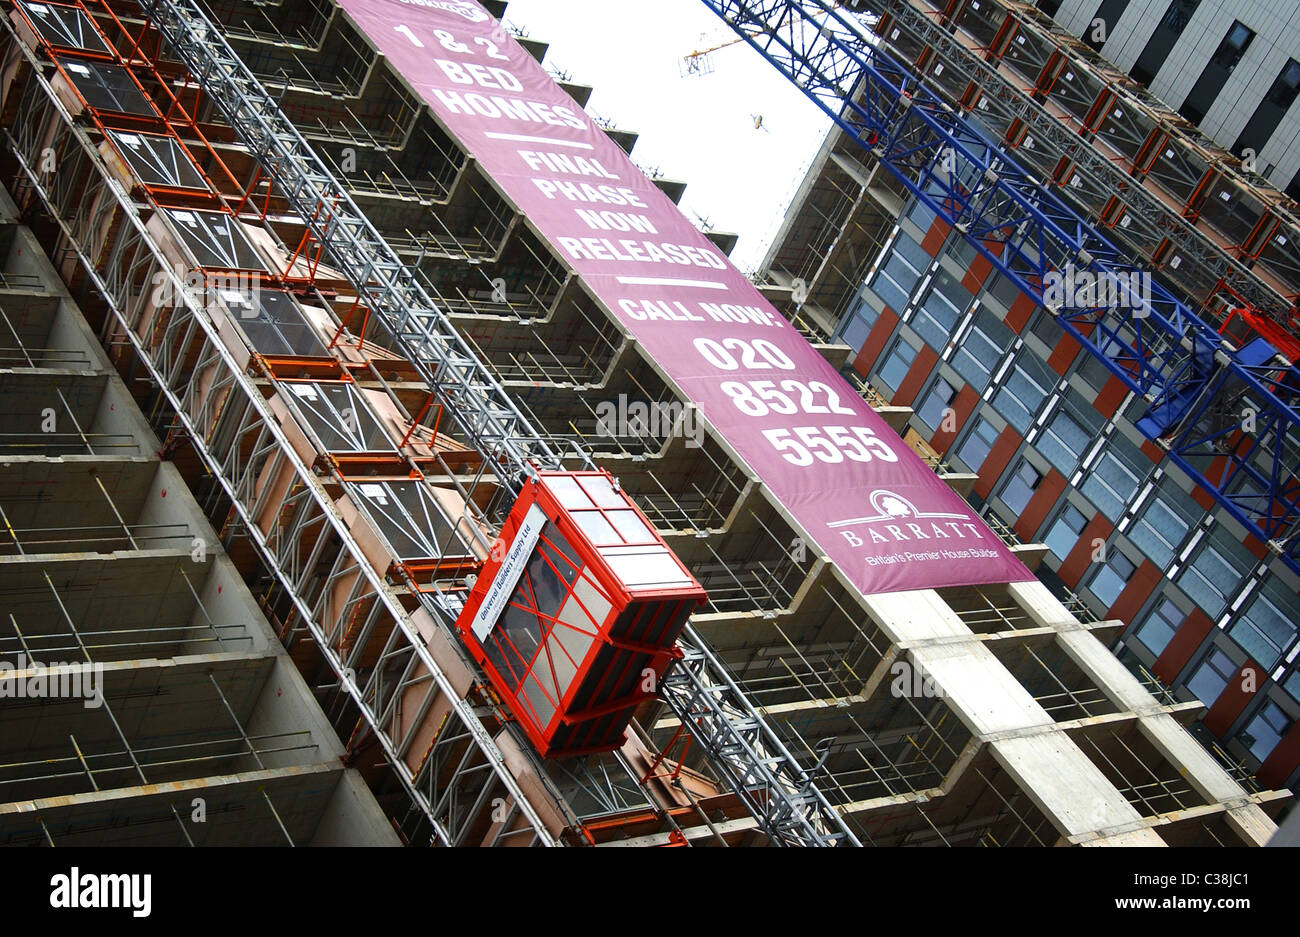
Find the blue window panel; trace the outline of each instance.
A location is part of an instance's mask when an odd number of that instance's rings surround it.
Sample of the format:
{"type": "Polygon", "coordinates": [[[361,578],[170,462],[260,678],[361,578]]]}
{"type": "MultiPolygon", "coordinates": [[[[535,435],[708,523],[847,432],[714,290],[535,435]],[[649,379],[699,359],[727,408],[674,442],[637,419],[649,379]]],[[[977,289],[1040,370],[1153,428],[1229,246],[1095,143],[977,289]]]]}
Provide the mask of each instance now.
{"type": "Polygon", "coordinates": [[[927,292],[911,322],[912,328],[933,348],[940,351],[946,347],[953,335],[960,317],[971,301],[972,295],[953,277],[945,271],[940,271],[935,277],[931,287],[927,292]]]}
{"type": "Polygon", "coordinates": [[[1180,587],[1210,618],[1217,618],[1239,586],[1253,558],[1245,548],[1220,528],[1211,533],[1197,550],[1188,566],[1180,573],[1176,581],[1180,587]]]}
{"type": "Polygon", "coordinates": [[[1186,617],[1183,613],[1170,599],[1161,597],[1157,602],[1134,634],[1148,650],[1157,655],[1161,654],[1168,645],[1186,617]]]}
{"type": "Polygon", "coordinates": [[[974,470],[978,470],[990,453],[999,433],[995,426],[989,420],[979,416],[975,425],[962,444],[957,454],[959,459],[974,470]]]}
{"type": "Polygon", "coordinates": [[[1139,488],[1151,468],[1151,464],[1137,447],[1121,436],[1114,435],[1098,458],[1088,476],[1084,480],[1080,490],[1112,521],[1116,522],[1136,496],[1139,488]]]}
{"type": "Polygon", "coordinates": [[[879,317],[879,313],[864,296],[859,296],[853,308],[843,321],[839,331],[838,339],[853,349],[855,353],[859,351],[879,317]]]}
{"type": "Polygon", "coordinates": [[[938,430],[943,419],[944,411],[949,408],[958,391],[949,381],[941,377],[936,379],[917,411],[917,415],[927,427],[933,430],[938,430]]]}
{"type": "Polygon", "coordinates": [[[1037,359],[1034,353],[1026,350],[1016,361],[1004,384],[993,398],[994,408],[1023,435],[1027,432],[1058,376],[1037,359]]]}
{"type": "Polygon", "coordinates": [[[870,284],[872,290],[894,310],[899,313],[905,308],[911,295],[922,275],[933,259],[920,245],[901,231],[891,246],[889,256],[870,284]]]}
{"type": "Polygon", "coordinates": [[[1250,751],[1252,755],[1262,763],[1266,760],[1281,739],[1290,729],[1293,722],[1275,702],[1267,701],[1238,737],[1250,751]]]}
{"type": "Polygon", "coordinates": [[[1045,430],[1037,439],[1035,444],[1041,454],[1059,471],[1068,478],[1077,467],[1084,453],[1094,438],[1094,432],[1069,407],[1061,407],[1051,418],[1045,430]]]}
{"type": "Polygon", "coordinates": [[[1079,538],[1087,524],[1088,520],[1082,512],[1072,505],[1067,505],[1053,524],[1044,540],[1054,555],[1063,560],[1077,544],[1079,538]]]}
{"type": "Polygon", "coordinates": [[[917,355],[917,349],[913,348],[906,340],[900,337],[895,342],[878,373],[879,378],[892,390],[897,391],[909,370],[917,355]]]}
{"type": "Polygon", "coordinates": [[[1240,618],[1229,628],[1229,633],[1246,652],[1264,668],[1271,670],[1289,649],[1294,641],[1297,633],[1295,601],[1288,603],[1279,590],[1273,591],[1266,588],[1254,596],[1242,611],[1240,618]]]}
{"type": "Polygon", "coordinates": [[[1210,651],[1188,680],[1186,684],[1189,690],[1207,706],[1212,705],[1239,669],[1224,652],[1216,648],[1210,651]]]}
{"type": "Polygon", "coordinates": [[[1024,510],[1043,478],[1042,473],[1022,457],[1018,465],[1003,487],[1000,496],[1003,502],[1013,511],[1018,513],[1024,510]]]}
{"type": "Polygon", "coordinates": [[[1014,340],[1014,334],[988,310],[981,310],[975,317],[970,330],[956,350],[952,358],[952,366],[976,391],[981,392],[988,386],[992,373],[1014,340]]]}
{"type": "Polygon", "coordinates": [[[1129,539],[1138,546],[1159,566],[1168,567],[1192,528],[1205,512],[1184,491],[1167,478],[1150,499],[1135,523],[1128,532],[1129,539]]]}
{"type": "Polygon", "coordinates": [[[1108,608],[1117,600],[1136,568],[1129,559],[1117,550],[1111,549],[1109,560],[1100,566],[1088,586],[1096,597],[1108,608]]]}

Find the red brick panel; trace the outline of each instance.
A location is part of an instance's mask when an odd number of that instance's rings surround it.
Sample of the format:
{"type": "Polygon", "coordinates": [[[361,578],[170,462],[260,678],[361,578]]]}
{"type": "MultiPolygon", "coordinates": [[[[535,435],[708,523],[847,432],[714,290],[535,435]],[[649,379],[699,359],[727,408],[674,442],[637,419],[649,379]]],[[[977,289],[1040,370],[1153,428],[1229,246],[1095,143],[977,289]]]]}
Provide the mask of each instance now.
{"type": "Polygon", "coordinates": [[[1215,735],[1221,738],[1225,736],[1233,722],[1239,717],[1256,693],[1267,681],[1268,675],[1263,669],[1248,657],[1235,676],[1231,678],[1221,694],[1210,706],[1204,718],[1204,725],[1215,735]]]}
{"type": "Polygon", "coordinates": [[[1028,295],[1021,293],[1012,304],[1004,321],[1007,326],[1018,333],[1022,332],[1037,307],[1037,303],[1028,295]]]}
{"type": "Polygon", "coordinates": [[[951,230],[951,225],[937,217],[930,227],[921,244],[924,250],[933,256],[937,256],[951,230]]]}
{"type": "Polygon", "coordinates": [[[1127,624],[1133,620],[1137,613],[1163,579],[1163,571],[1150,560],[1144,560],[1136,569],[1108,612],[1107,617],[1123,621],[1127,624]]]}
{"type": "Polygon", "coordinates": [[[979,401],[979,394],[968,385],[963,385],[950,405],[955,413],[955,425],[953,430],[947,432],[941,427],[935,434],[931,441],[931,445],[941,454],[946,453],[951,446],[956,436],[969,420],[979,401]]]}
{"type": "Polygon", "coordinates": [[[1057,572],[1060,577],[1071,589],[1076,588],[1083,575],[1092,563],[1093,541],[1099,539],[1104,541],[1114,531],[1114,526],[1102,513],[1097,513],[1086,526],[1078,542],[1065,559],[1057,572]]]}
{"type": "Polygon", "coordinates": [[[1014,454],[1024,440],[1012,426],[1008,426],[999,436],[992,446],[989,454],[982,465],[975,469],[979,476],[973,490],[982,498],[988,498],[994,484],[1002,475],[1014,454]]]}
{"type": "Polygon", "coordinates": [[[981,255],[977,255],[970,265],[967,273],[962,280],[963,285],[973,294],[978,293],[992,269],[992,263],[981,255]]]}
{"type": "Polygon", "coordinates": [[[1300,764],[1300,720],[1297,720],[1291,727],[1263,763],[1258,773],[1258,779],[1267,789],[1279,789],[1283,787],[1290,776],[1300,764]]]}
{"type": "Polygon", "coordinates": [[[1215,502],[1213,495],[1200,485],[1196,485],[1193,489],[1191,493],[1193,500],[1205,510],[1209,511],[1214,508],[1215,502]]]}
{"type": "MultiPolygon", "coordinates": [[[[1094,404],[1096,410],[1108,418],[1113,418],[1128,393],[1128,387],[1116,375],[1111,375],[1095,399],[1094,404]]],[[[1159,462],[1159,455],[1153,461],[1159,462]]]]}
{"type": "Polygon", "coordinates": [[[925,383],[933,373],[939,360],[939,354],[928,346],[923,344],[908,372],[891,402],[897,406],[912,406],[925,383]]]}
{"type": "MultiPolygon", "coordinates": [[[[1047,364],[1060,375],[1065,376],[1076,357],[1081,347],[1079,343],[1070,335],[1064,333],[1048,359],[1047,364]]],[[[1111,380],[1118,380],[1116,377],[1111,380]]]]}
{"type": "Polygon", "coordinates": [[[900,317],[887,307],[880,314],[876,323],[872,328],[853,362],[854,369],[864,377],[868,377],[875,366],[898,322],[900,317]]]}
{"type": "Polygon", "coordinates": [[[1052,468],[1039,485],[1014,525],[1013,529],[1022,540],[1030,542],[1067,486],[1067,479],[1056,470],[1052,468]]]}
{"type": "Polygon", "coordinates": [[[1166,684],[1172,684],[1210,633],[1214,630],[1214,623],[1201,609],[1194,609],[1177,630],[1167,646],[1154,663],[1151,671],[1166,684]]]}

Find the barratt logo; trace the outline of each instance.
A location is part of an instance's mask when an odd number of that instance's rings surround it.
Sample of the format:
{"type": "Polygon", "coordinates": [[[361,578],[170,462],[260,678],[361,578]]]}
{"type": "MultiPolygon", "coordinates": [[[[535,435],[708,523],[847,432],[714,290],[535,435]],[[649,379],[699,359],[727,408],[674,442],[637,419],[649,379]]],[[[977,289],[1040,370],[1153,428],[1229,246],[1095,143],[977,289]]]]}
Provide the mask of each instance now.
{"type": "Polygon", "coordinates": [[[489,18],[488,14],[471,3],[459,2],[455,0],[401,0],[401,2],[411,5],[442,10],[459,15],[474,23],[482,22],[489,18]]]}
{"type": "Polygon", "coordinates": [[[868,542],[883,543],[985,539],[980,529],[968,513],[936,512],[921,511],[905,497],[889,490],[877,489],[870,496],[870,504],[876,513],[868,515],[830,522],[827,526],[838,531],[851,546],[861,546],[868,542]]]}

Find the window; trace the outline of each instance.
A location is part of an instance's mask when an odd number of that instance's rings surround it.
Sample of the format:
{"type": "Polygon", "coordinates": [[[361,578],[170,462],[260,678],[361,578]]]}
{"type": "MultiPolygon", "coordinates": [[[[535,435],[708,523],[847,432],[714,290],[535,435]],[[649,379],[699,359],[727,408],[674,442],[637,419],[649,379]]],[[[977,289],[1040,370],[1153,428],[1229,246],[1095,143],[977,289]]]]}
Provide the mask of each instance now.
{"type": "Polygon", "coordinates": [[[1109,380],[1111,376],[1111,372],[1099,357],[1090,353],[1085,355],[1078,368],[1077,372],[1094,389],[1101,390],[1109,380]]]}
{"type": "Polygon", "coordinates": [[[1226,687],[1229,681],[1237,674],[1239,667],[1221,650],[1213,648],[1191,676],[1186,684],[1193,694],[1208,706],[1213,704],[1226,687]]]}
{"type": "Polygon", "coordinates": [[[1263,667],[1271,670],[1287,651],[1295,638],[1297,629],[1295,601],[1290,602],[1290,610],[1280,589],[1274,591],[1266,587],[1254,596],[1244,609],[1238,621],[1231,626],[1229,633],[1248,654],[1263,667]]]}
{"type": "Polygon", "coordinates": [[[1284,689],[1295,699],[1300,703],[1300,670],[1296,670],[1285,678],[1283,684],[1284,689]]]}
{"type": "Polygon", "coordinates": [[[1101,565],[1093,576],[1089,587],[1095,596],[1108,608],[1114,604],[1135,571],[1136,565],[1121,552],[1113,547],[1109,549],[1107,561],[1101,565]]]}
{"type": "Polygon", "coordinates": [[[970,303],[972,295],[958,280],[942,269],[936,275],[912,322],[913,329],[935,349],[942,350],[948,343],[962,313],[970,303]]]}
{"type": "Polygon", "coordinates": [[[1063,560],[1074,548],[1088,522],[1087,517],[1073,505],[1067,505],[1052,525],[1045,538],[1045,542],[1049,547],[1054,555],[1063,560]]]}
{"type": "Polygon", "coordinates": [[[1026,433],[1049,390],[1057,382],[1057,376],[1035,357],[1033,352],[1026,350],[1018,357],[1012,370],[1007,376],[1004,386],[1000,388],[993,400],[994,406],[1002,416],[1022,434],[1026,433]]]}
{"type": "Polygon", "coordinates": [[[1223,39],[1179,109],[1179,113],[1193,123],[1199,124],[1203,119],[1256,34],[1242,23],[1234,22],[1223,39]]]}
{"type": "Polygon", "coordinates": [[[979,255],[978,251],[972,239],[965,236],[958,232],[954,232],[953,237],[950,242],[949,255],[955,259],[959,267],[964,271],[968,271],[972,264],[979,255]]]}
{"type": "Polygon", "coordinates": [[[1170,479],[1166,479],[1149,500],[1138,519],[1128,533],[1129,539],[1160,567],[1168,567],[1191,528],[1203,513],[1197,504],[1170,479]]]}
{"type": "Polygon", "coordinates": [[[1015,302],[1023,294],[1013,280],[1003,274],[999,273],[993,279],[988,287],[986,292],[995,299],[1004,308],[1008,310],[1015,302]]]}
{"type": "Polygon", "coordinates": [[[1013,512],[1020,513],[1026,507],[1044,476],[1032,465],[1022,457],[1017,467],[1003,486],[1000,496],[1002,500],[1013,512]]]}
{"type": "Polygon", "coordinates": [[[1226,606],[1229,596],[1235,593],[1251,563],[1252,557],[1244,547],[1220,528],[1211,533],[1197,550],[1189,565],[1180,574],[1177,580],[1179,586],[1210,618],[1216,618],[1226,606]]]}
{"type": "Polygon", "coordinates": [[[869,286],[895,311],[900,312],[904,309],[913,290],[932,259],[920,245],[901,231],[891,246],[888,259],[873,278],[869,286]]]}
{"type": "Polygon", "coordinates": [[[904,338],[900,336],[895,342],[878,373],[880,380],[889,387],[896,391],[904,380],[917,354],[917,350],[904,338]]]}
{"type": "Polygon", "coordinates": [[[1214,63],[1231,71],[1241,59],[1254,37],[1255,33],[1239,21],[1235,21],[1219,45],[1211,59],[1214,63]]]}
{"type": "Polygon", "coordinates": [[[1113,435],[1080,488],[1111,521],[1117,521],[1136,494],[1150,467],[1150,462],[1139,449],[1122,436],[1113,435]]]}
{"type": "Polygon", "coordinates": [[[1030,332],[1042,341],[1047,349],[1053,350],[1060,341],[1064,334],[1064,330],[1053,315],[1045,310],[1041,310],[1034,318],[1030,326],[1030,332]]]}
{"type": "Polygon", "coordinates": [[[1300,63],[1291,58],[1286,64],[1253,114],[1232,148],[1232,152],[1240,157],[1245,149],[1251,149],[1258,153],[1281,122],[1300,91],[1300,63]]]}
{"type": "Polygon", "coordinates": [[[1077,467],[1080,460],[1100,429],[1100,422],[1089,407],[1087,412],[1082,408],[1066,401],[1051,418],[1045,430],[1035,443],[1038,449],[1059,472],[1068,477],[1077,467]]]}
{"type": "Polygon", "coordinates": [[[879,314],[868,298],[859,294],[853,307],[843,321],[839,331],[839,340],[853,348],[855,353],[860,349],[878,318],[879,314]]]}
{"type": "Polygon", "coordinates": [[[1134,634],[1148,650],[1157,655],[1161,654],[1168,645],[1186,617],[1173,601],[1165,597],[1161,597],[1136,630],[1134,634]]]}
{"type": "Polygon", "coordinates": [[[949,407],[957,395],[957,388],[944,378],[939,376],[935,381],[918,410],[917,414],[926,425],[933,430],[938,430],[943,419],[945,409],[949,407]]]}
{"type": "Polygon", "coordinates": [[[993,370],[1014,338],[1012,333],[990,310],[982,309],[974,317],[970,331],[958,346],[952,359],[952,365],[977,392],[982,392],[989,382],[993,370]]]}
{"type": "Polygon", "coordinates": [[[1149,86],[1161,68],[1198,7],[1200,0],[1172,0],[1150,38],[1147,42],[1129,73],[1132,78],[1144,86],[1149,86]]]}
{"type": "Polygon", "coordinates": [[[979,417],[958,451],[958,458],[972,469],[978,470],[987,458],[998,436],[999,432],[993,424],[983,417],[979,417]]]}
{"type": "Polygon", "coordinates": [[[1104,388],[1111,378],[1112,373],[1103,360],[1103,354],[1107,360],[1115,360],[1131,353],[1131,348],[1112,338],[1105,338],[1094,333],[1093,340],[1099,344],[1102,355],[1098,355],[1090,352],[1083,355],[1077,371],[1091,387],[1097,390],[1104,388]]]}
{"type": "MultiPolygon", "coordinates": [[[[927,232],[937,216],[935,212],[920,199],[916,197],[906,216],[923,232],[927,232]]],[[[938,201],[942,202],[945,196],[943,184],[932,178],[924,184],[924,190],[938,201]]]]}
{"type": "Polygon", "coordinates": [[[923,232],[926,232],[937,217],[936,213],[920,199],[916,198],[906,216],[923,232]]]}
{"type": "Polygon", "coordinates": [[[1270,700],[1266,702],[1257,714],[1239,735],[1239,739],[1247,746],[1253,756],[1263,763],[1290,728],[1293,722],[1276,703],[1270,700]]]}

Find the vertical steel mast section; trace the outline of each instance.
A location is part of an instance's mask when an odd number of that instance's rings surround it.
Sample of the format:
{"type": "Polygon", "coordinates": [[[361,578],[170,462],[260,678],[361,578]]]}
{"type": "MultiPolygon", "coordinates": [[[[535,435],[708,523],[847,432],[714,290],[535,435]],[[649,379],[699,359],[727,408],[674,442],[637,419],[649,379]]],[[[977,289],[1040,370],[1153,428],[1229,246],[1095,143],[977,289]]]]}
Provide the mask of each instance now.
{"type": "Polygon", "coordinates": [[[910,191],[955,228],[1020,289],[1048,308],[1065,329],[1150,406],[1137,426],[1238,521],[1262,539],[1293,570],[1300,572],[1300,372],[1260,340],[1238,351],[1159,284],[1150,284],[1150,296],[1128,296],[1113,305],[1047,303],[1048,289],[1070,268],[1113,282],[1127,283],[1146,274],[1037,178],[1026,172],[969,120],[922,85],[915,75],[876,48],[862,21],[827,0],[704,0],[705,4],[799,88],[910,191]]]}
{"type": "MultiPolygon", "coordinates": [[[[497,459],[511,470],[509,483],[516,488],[531,464],[561,468],[561,456],[526,422],[514,403],[423,289],[414,275],[376,230],[265,90],[194,3],[144,0],[140,4],[150,21],[238,133],[253,157],[262,165],[343,274],[354,285],[372,313],[389,329],[399,350],[445,395],[451,413],[480,453],[497,459]]],[[[576,449],[568,454],[591,466],[586,456],[576,449]]]]}
{"type": "MultiPolygon", "coordinates": [[[[575,444],[572,452],[557,452],[534,430],[374,227],[193,0],[140,0],[146,15],[307,225],[318,242],[394,336],[400,351],[423,370],[435,365],[426,380],[441,391],[450,410],[474,445],[508,471],[507,484],[516,489],[533,464],[557,467],[569,456],[591,466],[590,457],[575,444]]],[[[708,755],[715,769],[730,783],[773,842],[782,845],[861,845],[816,785],[814,774],[803,768],[689,625],[680,639],[684,658],[660,686],[663,698],[708,755]]]]}
{"type": "Polygon", "coordinates": [[[405,769],[402,756],[409,741],[392,731],[406,692],[416,687],[428,702],[443,696],[454,713],[442,735],[453,744],[466,739],[478,772],[487,775],[485,791],[500,783],[531,842],[556,843],[510,771],[486,727],[440,668],[400,602],[372,567],[331,501],[285,435],[264,396],[250,382],[142,221],[125,190],[110,176],[101,176],[110,198],[89,199],[77,183],[89,172],[103,172],[98,150],[69,113],[30,51],[19,43],[7,18],[0,27],[31,65],[31,77],[17,111],[25,117],[4,133],[8,147],[19,163],[21,187],[43,201],[87,275],[163,395],[209,471],[225,493],[268,568],[275,571],[323,655],[388,758],[411,799],[426,816],[437,840],[450,845],[461,843],[473,814],[457,808],[455,782],[443,788],[429,771],[424,778],[405,769]],[[350,619],[326,614],[334,602],[329,585],[351,582],[346,608],[375,599],[364,625],[367,630],[385,621],[393,623],[383,652],[402,672],[394,679],[382,666],[358,680],[354,656],[367,642],[347,640],[339,624],[350,619]],[[291,468],[301,484],[283,500],[285,522],[262,534],[255,512],[263,469],[291,468]],[[140,284],[157,284],[177,300],[176,312],[153,347],[135,331],[135,317],[150,295],[140,284]],[[314,599],[309,597],[312,582],[321,583],[317,568],[322,539],[304,556],[304,531],[330,528],[343,547],[314,599]],[[103,267],[86,253],[88,243],[112,223],[116,212],[122,222],[103,267]],[[205,431],[224,417],[230,429],[223,443],[205,442],[205,431]],[[36,165],[42,153],[56,153],[60,170],[51,176],[36,165]],[[188,379],[195,369],[211,373],[211,394],[197,394],[201,382],[188,379]]]}

